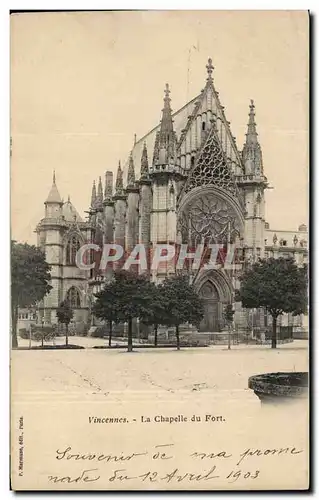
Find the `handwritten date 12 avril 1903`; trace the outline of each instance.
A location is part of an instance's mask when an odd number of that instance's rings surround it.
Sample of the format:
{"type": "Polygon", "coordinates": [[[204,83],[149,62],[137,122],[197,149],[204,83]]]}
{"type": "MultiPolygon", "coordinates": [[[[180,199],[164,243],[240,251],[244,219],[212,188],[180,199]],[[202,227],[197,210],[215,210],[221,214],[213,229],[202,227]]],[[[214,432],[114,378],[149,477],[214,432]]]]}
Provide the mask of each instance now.
{"type": "Polygon", "coordinates": [[[74,484],[98,482],[101,478],[111,483],[127,483],[134,480],[144,483],[200,483],[216,479],[224,480],[229,483],[233,483],[239,480],[253,481],[260,477],[261,472],[256,461],[252,464],[249,459],[253,457],[257,460],[261,457],[288,456],[292,457],[298,455],[304,451],[293,446],[264,449],[248,448],[235,455],[226,451],[211,451],[207,452],[195,451],[188,454],[193,463],[197,466],[195,472],[191,467],[189,471],[171,464],[174,460],[174,444],[161,444],[155,446],[150,450],[125,454],[95,453],[75,453],[70,446],[56,450],[56,460],[60,461],[85,462],[95,465],[109,464],[113,465],[111,471],[103,471],[99,467],[85,468],[75,475],[61,475],[49,474],[48,479],[50,483],[74,484]],[[152,460],[152,466],[148,470],[146,465],[141,462],[141,473],[133,474],[129,469],[130,464],[144,458],[152,460]],[[167,467],[164,473],[158,471],[155,463],[159,462],[167,462],[167,467]],[[220,467],[220,462],[230,463],[226,470],[220,467]],[[197,469],[199,464],[205,466],[199,473],[197,469]],[[233,460],[232,466],[229,460],[233,460]],[[212,460],[219,463],[212,463],[212,460]]]}

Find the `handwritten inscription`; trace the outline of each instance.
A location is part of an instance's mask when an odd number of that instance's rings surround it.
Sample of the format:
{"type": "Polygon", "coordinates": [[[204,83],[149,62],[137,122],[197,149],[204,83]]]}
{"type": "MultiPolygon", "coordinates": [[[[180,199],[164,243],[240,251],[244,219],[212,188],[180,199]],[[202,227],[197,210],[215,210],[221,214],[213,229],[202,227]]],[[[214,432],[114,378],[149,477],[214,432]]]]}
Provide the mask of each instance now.
{"type": "Polygon", "coordinates": [[[189,466],[186,470],[174,464],[176,457],[174,451],[175,445],[171,443],[157,444],[150,449],[126,453],[92,452],[82,452],[74,451],[71,446],[56,450],[56,460],[60,462],[70,461],[75,462],[89,462],[97,464],[91,468],[85,468],[75,475],[64,475],[50,474],[48,478],[49,482],[63,484],[96,482],[102,479],[114,484],[121,484],[136,481],[143,483],[154,484],[201,483],[219,479],[232,484],[240,479],[249,482],[254,481],[261,476],[261,467],[257,469],[259,460],[263,457],[285,456],[294,457],[304,451],[293,446],[264,449],[248,448],[235,454],[225,450],[204,451],[192,451],[183,457],[195,467],[189,466]],[[132,463],[138,466],[138,473],[129,470],[132,463]],[[163,464],[159,467],[155,466],[160,462],[162,464],[167,463],[163,471],[163,464]],[[146,459],[151,467],[146,469],[146,459]],[[104,464],[110,465],[106,470],[104,464]],[[226,463],[226,468],[221,466],[226,463]]]}

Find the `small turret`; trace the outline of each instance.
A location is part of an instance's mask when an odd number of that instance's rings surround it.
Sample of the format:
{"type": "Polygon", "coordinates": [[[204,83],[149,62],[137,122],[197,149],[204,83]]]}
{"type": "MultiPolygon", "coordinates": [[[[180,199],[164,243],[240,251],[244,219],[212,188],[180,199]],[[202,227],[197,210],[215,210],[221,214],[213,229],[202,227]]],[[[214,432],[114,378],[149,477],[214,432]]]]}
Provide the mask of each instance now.
{"type": "Polygon", "coordinates": [[[62,213],[62,208],[63,202],[60,195],[56,185],[56,181],[55,170],[53,173],[53,180],[51,189],[45,202],[44,201],[45,207],[45,216],[49,218],[54,218],[59,217],[62,213]]]}
{"type": "Polygon", "coordinates": [[[62,200],[56,185],[56,180],[55,171],[53,171],[53,179],[52,186],[49,193],[47,198],[45,202],[46,204],[51,203],[58,203],[56,204],[62,203],[62,200]]]}

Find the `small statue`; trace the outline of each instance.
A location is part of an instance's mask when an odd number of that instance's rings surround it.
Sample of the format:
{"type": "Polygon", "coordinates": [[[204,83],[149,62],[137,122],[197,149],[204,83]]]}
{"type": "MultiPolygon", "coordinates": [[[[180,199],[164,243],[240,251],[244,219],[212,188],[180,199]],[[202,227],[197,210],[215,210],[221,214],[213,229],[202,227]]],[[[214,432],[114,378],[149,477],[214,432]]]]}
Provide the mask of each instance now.
{"type": "Polygon", "coordinates": [[[274,233],[273,240],[274,245],[276,245],[276,244],[278,240],[276,233],[275,235],[274,233]]]}
{"type": "Polygon", "coordinates": [[[296,246],[298,242],[298,237],[295,235],[293,239],[293,243],[295,247],[296,246]]]}

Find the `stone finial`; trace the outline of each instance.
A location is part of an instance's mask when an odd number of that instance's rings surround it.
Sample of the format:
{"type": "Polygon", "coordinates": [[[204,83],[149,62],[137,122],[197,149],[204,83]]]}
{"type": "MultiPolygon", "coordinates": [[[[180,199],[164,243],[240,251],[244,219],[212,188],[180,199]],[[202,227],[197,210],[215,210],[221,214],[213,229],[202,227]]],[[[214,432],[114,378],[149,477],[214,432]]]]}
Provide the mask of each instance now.
{"type": "Polygon", "coordinates": [[[117,173],[115,189],[115,194],[118,195],[123,195],[123,172],[121,168],[121,164],[119,160],[119,163],[117,173]]]}
{"type": "Polygon", "coordinates": [[[129,159],[129,162],[127,176],[127,186],[130,187],[134,186],[135,184],[135,174],[134,163],[133,158],[132,151],[131,151],[129,159]]]}
{"type": "Polygon", "coordinates": [[[148,159],[147,149],[146,142],[144,142],[141,160],[141,169],[140,171],[141,177],[145,177],[147,176],[149,172],[148,159]]]}
{"type": "Polygon", "coordinates": [[[212,81],[212,74],[214,67],[212,64],[212,60],[210,57],[208,60],[208,64],[206,66],[208,76],[207,80],[210,81],[212,81]]]}
{"type": "Polygon", "coordinates": [[[248,128],[246,136],[246,142],[249,143],[257,143],[258,141],[257,136],[258,136],[256,127],[255,116],[255,107],[254,102],[251,98],[250,102],[249,111],[249,117],[248,128]]]}
{"type": "Polygon", "coordinates": [[[94,207],[95,205],[97,196],[96,191],[96,187],[95,180],[93,180],[92,192],[91,197],[91,207],[94,207]]]}
{"type": "Polygon", "coordinates": [[[104,198],[108,200],[109,200],[112,198],[113,192],[113,172],[109,171],[106,171],[105,174],[105,183],[104,198]]]}
{"type": "Polygon", "coordinates": [[[97,193],[97,201],[100,205],[103,201],[103,190],[101,176],[99,176],[98,188],[97,193]]]}

